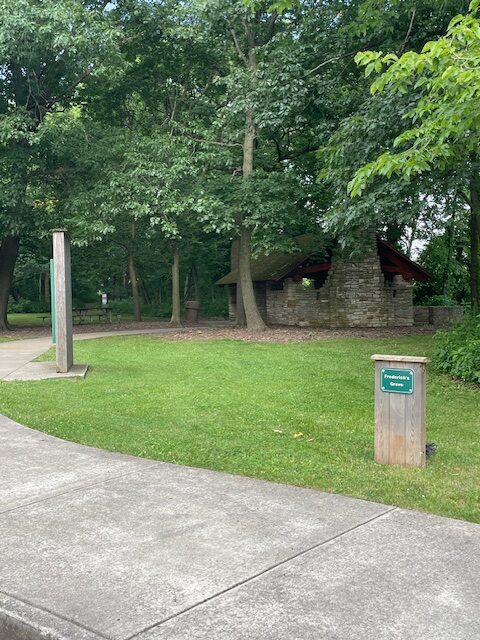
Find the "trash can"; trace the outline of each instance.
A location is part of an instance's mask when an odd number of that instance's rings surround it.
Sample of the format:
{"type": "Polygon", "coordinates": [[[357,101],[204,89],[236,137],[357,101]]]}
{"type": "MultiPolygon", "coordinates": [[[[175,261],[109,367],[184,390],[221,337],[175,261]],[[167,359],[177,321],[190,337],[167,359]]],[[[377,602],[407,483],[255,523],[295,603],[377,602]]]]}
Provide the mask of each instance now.
{"type": "Polygon", "coordinates": [[[197,322],[199,313],[200,305],[199,301],[185,301],[185,318],[186,322],[191,323],[197,322]]]}

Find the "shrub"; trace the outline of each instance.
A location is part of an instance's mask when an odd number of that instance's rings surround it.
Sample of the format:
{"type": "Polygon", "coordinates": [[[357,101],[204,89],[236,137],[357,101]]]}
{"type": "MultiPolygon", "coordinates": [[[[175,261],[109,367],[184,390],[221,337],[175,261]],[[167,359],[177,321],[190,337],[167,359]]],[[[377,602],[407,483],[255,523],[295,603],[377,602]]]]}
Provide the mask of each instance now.
{"type": "Polygon", "coordinates": [[[448,307],[457,305],[458,303],[453,300],[448,296],[442,295],[434,295],[426,301],[424,306],[444,306],[448,307]]]}
{"type": "Polygon", "coordinates": [[[433,358],[433,365],[438,371],[443,372],[465,381],[480,384],[480,316],[473,318],[468,318],[449,330],[438,332],[435,337],[435,348],[433,358]]]}
{"type": "MultiPolygon", "coordinates": [[[[153,318],[168,318],[171,314],[171,306],[167,303],[160,304],[142,304],[142,316],[153,318]]],[[[129,316],[133,316],[133,301],[130,297],[126,299],[116,300],[110,300],[108,306],[111,307],[114,315],[129,316]]]]}
{"type": "MultiPolygon", "coordinates": [[[[209,300],[201,301],[200,315],[204,318],[217,317],[228,318],[228,306],[226,298],[225,299],[209,300]]],[[[159,304],[142,304],[142,316],[146,318],[157,318],[168,319],[171,315],[171,304],[167,302],[159,304]]],[[[129,316],[133,316],[133,302],[131,298],[126,299],[109,301],[109,305],[112,309],[114,315],[129,316]]],[[[182,303],[182,316],[184,312],[182,303]]]]}
{"type": "Polygon", "coordinates": [[[49,303],[43,300],[40,301],[36,300],[32,300],[21,298],[20,300],[16,300],[12,298],[10,298],[8,306],[8,313],[17,313],[21,314],[32,313],[40,313],[49,312],[50,308],[49,303]]]}
{"type": "Polygon", "coordinates": [[[200,314],[202,318],[228,318],[228,305],[226,297],[225,298],[213,300],[205,300],[201,303],[200,314]]]}

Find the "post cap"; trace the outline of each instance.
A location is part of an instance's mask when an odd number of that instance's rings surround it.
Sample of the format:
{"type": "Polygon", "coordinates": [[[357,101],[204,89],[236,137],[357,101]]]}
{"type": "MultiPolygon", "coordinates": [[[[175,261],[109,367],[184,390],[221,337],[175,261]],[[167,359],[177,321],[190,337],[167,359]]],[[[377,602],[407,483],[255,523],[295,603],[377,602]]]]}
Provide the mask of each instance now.
{"type": "Polygon", "coordinates": [[[430,362],[430,359],[426,357],[409,356],[395,355],[387,355],[375,354],[371,356],[371,360],[378,361],[394,362],[415,363],[426,363],[430,362]]]}

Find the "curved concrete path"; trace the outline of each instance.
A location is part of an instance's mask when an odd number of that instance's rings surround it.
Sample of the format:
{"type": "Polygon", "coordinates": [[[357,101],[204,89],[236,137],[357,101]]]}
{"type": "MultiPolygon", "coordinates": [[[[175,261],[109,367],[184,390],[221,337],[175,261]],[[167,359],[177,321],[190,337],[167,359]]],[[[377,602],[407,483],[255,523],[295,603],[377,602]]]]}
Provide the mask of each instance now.
{"type": "Polygon", "coordinates": [[[120,455],[59,440],[0,416],[0,640],[396,640],[477,640],[480,636],[480,526],[320,492],[120,455]]]}

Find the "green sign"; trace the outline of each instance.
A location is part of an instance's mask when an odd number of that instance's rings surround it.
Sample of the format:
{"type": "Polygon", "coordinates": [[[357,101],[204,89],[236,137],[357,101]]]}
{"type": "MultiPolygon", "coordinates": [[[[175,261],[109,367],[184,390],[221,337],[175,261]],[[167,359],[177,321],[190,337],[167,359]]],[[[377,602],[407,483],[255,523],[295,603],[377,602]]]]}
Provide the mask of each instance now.
{"type": "Polygon", "coordinates": [[[381,368],[381,390],[388,393],[413,394],[414,390],[414,371],[410,369],[381,368]]]}

